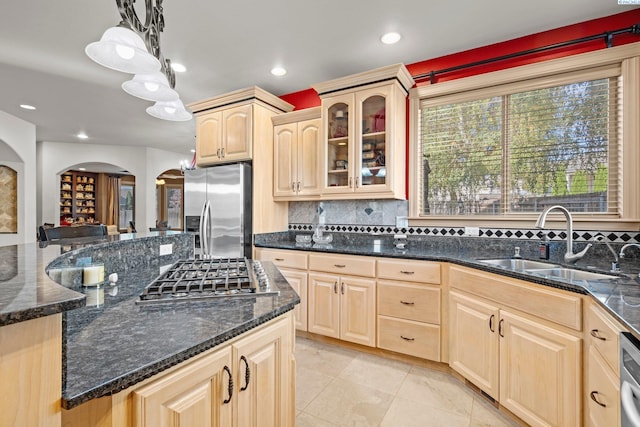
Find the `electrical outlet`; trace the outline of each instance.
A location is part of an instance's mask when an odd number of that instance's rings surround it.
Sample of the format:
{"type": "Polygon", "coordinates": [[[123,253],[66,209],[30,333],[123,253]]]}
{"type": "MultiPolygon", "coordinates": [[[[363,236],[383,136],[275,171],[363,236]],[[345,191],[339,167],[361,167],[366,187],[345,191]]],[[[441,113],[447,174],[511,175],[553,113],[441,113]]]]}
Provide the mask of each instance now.
{"type": "Polygon", "coordinates": [[[168,255],[172,254],[172,244],[166,244],[164,245],[160,245],[159,250],[159,254],[160,256],[164,255],[168,255]]]}
{"type": "Polygon", "coordinates": [[[467,236],[479,236],[479,227],[464,227],[464,234],[467,236]]]}

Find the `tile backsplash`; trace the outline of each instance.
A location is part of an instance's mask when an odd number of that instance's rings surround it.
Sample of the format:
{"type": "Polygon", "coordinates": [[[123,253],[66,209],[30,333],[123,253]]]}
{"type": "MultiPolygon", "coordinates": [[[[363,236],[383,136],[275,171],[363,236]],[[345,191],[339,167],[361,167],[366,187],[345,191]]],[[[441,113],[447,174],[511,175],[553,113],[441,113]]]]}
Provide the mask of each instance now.
{"type": "MultiPolygon", "coordinates": [[[[400,200],[338,200],[340,201],[302,202],[289,202],[289,230],[311,230],[314,223],[318,222],[318,217],[324,223],[327,231],[342,232],[388,234],[405,233],[409,235],[420,236],[464,236],[464,227],[396,227],[397,217],[406,217],[408,213],[408,202],[400,200]]],[[[487,228],[479,227],[479,237],[516,239],[527,240],[539,240],[542,236],[542,231],[534,228],[529,229],[517,228],[487,228]]],[[[609,242],[624,243],[640,243],[640,233],[636,231],[606,231],[602,233],[609,242]]],[[[600,231],[574,230],[574,241],[592,241],[594,237],[600,231]]],[[[566,236],[563,230],[544,230],[551,241],[565,240],[566,236]]]]}

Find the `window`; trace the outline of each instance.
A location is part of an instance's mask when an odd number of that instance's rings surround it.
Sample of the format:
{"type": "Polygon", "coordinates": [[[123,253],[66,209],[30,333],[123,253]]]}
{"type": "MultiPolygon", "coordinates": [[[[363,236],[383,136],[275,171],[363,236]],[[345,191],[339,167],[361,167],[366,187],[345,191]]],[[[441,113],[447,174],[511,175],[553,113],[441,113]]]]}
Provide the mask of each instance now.
{"type": "Polygon", "coordinates": [[[135,192],[135,184],[121,182],[120,187],[119,210],[119,224],[118,226],[120,230],[126,230],[129,226],[130,222],[134,221],[135,192]]]}
{"type": "Polygon", "coordinates": [[[549,206],[559,204],[576,213],[593,218],[637,218],[637,200],[623,200],[622,183],[639,172],[622,158],[632,144],[623,141],[633,141],[631,134],[637,132],[637,126],[630,127],[631,135],[622,132],[624,116],[632,117],[630,111],[637,111],[638,95],[625,103],[625,94],[633,93],[628,86],[638,88],[637,77],[625,80],[625,72],[639,66],[635,57],[633,67],[608,58],[603,66],[584,58],[582,67],[578,58],[551,61],[555,66],[539,64],[493,73],[483,82],[480,76],[418,88],[412,91],[412,133],[410,207],[412,218],[444,218],[459,217],[493,219],[516,219],[537,214],[549,206]]]}

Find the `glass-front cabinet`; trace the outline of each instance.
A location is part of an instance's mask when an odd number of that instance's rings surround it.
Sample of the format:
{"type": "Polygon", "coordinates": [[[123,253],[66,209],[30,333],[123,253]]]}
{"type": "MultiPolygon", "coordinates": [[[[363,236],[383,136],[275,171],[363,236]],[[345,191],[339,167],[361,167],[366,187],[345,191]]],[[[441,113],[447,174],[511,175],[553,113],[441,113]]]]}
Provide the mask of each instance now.
{"type": "Polygon", "coordinates": [[[358,79],[352,77],[338,80],[314,86],[322,100],[323,137],[324,149],[324,186],[321,197],[328,199],[353,198],[391,198],[402,199],[406,198],[405,183],[406,133],[406,95],[413,81],[403,65],[399,64],[362,74],[362,83],[354,84],[358,79]],[[343,90],[337,89],[341,81],[352,86],[343,90]],[[323,90],[331,91],[330,95],[323,96],[323,90]],[[367,78],[376,83],[366,84],[367,78]]]}

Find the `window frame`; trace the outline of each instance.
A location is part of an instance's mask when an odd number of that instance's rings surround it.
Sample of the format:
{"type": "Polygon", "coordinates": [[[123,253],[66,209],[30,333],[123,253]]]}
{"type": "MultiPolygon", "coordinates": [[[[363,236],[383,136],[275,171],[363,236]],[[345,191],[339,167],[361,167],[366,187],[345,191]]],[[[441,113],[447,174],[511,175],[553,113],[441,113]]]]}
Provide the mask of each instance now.
{"type": "Polygon", "coordinates": [[[458,226],[496,226],[531,227],[539,213],[512,213],[496,216],[433,216],[420,214],[420,161],[418,140],[420,123],[419,114],[422,101],[442,103],[479,97],[483,94],[489,96],[531,89],[542,84],[552,86],[577,78],[616,73],[621,76],[622,109],[620,118],[621,132],[618,142],[619,154],[620,181],[618,187],[618,213],[575,213],[574,220],[584,226],[592,224],[592,228],[607,229],[628,229],[632,225],[637,228],[640,224],[640,198],[634,196],[640,193],[640,172],[637,167],[640,162],[640,146],[633,142],[640,140],[640,78],[640,42],[612,48],[547,61],[440,83],[423,85],[412,89],[409,96],[409,216],[411,226],[439,225],[458,226]]]}

